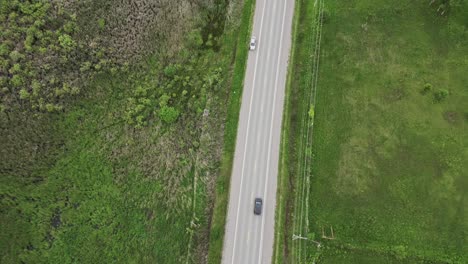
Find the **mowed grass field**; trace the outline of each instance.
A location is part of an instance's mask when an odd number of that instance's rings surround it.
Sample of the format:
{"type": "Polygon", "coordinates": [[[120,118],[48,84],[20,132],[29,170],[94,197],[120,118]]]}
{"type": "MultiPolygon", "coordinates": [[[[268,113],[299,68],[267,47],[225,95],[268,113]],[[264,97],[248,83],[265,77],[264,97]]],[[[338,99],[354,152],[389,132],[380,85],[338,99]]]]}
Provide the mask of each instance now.
{"type": "MultiPolygon", "coordinates": [[[[468,16],[468,8],[466,4],[457,10],[450,10],[447,16],[441,16],[425,1],[328,1],[329,21],[325,24],[322,43],[323,55],[321,64],[314,136],[314,151],[310,219],[317,235],[324,228],[333,227],[335,238],[331,248],[346,247],[364,249],[392,254],[400,258],[407,256],[415,259],[464,263],[468,262],[468,195],[468,74],[468,38],[465,27],[468,16]],[[438,103],[435,94],[445,88],[450,94],[438,103]],[[431,90],[424,92],[425,84],[432,84],[431,90]]],[[[374,262],[364,257],[350,257],[353,263],[374,262]]],[[[329,262],[325,256],[322,263],[336,263],[337,259],[329,262]]],[[[343,257],[343,263],[350,261],[343,257]]]]}
{"type": "MultiPolygon", "coordinates": [[[[468,255],[468,35],[467,31],[468,5],[466,1],[436,1],[397,1],[384,0],[372,1],[330,1],[325,2],[324,20],[313,132],[308,216],[310,228],[308,236],[323,243],[317,254],[316,245],[305,241],[301,242],[307,249],[307,261],[314,259],[319,263],[468,263],[468,255]],[[325,239],[321,235],[330,236],[332,227],[334,239],[325,239]]],[[[309,110],[300,103],[291,104],[290,127],[290,140],[301,138],[302,129],[297,129],[300,115],[294,107],[309,110]]],[[[300,87],[292,87],[293,98],[300,99],[308,84],[295,81],[300,87]]],[[[287,148],[290,162],[298,163],[293,154],[301,144],[296,143],[287,148]]],[[[298,59],[292,73],[304,70],[305,60],[298,59]]],[[[290,163],[289,174],[290,180],[300,175],[290,163]]],[[[287,255],[290,248],[285,241],[282,252],[287,255]]],[[[297,217],[297,206],[289,216],[297,217]]],[[[294,194],[298,195],[301,186],[295,186],[294,194]]],[[[297,45],[296,53],[301,53],[302,46],[297,45]]],[[[300,24],[308,21],[300,18],[300,24]]]]}

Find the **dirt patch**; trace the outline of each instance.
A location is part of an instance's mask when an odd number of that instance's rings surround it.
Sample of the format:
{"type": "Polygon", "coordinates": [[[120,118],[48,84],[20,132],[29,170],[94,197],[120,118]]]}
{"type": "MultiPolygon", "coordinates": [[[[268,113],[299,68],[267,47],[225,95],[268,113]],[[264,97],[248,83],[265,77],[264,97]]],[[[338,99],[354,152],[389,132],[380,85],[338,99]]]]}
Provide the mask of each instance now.
{"type": "Polygon", "coordinates": [[[459,119],[460,119],[458,113],[454,111],[447,111],[443,113],[443,117],[447,122],[451,124],[455,124],[458,123],[459,119]]]}
{"type": "Polygon", "coordinates": [[[402,100],[406,95],[406,94],[403,88],[393,88],[385,97],[385,101],[392,103],[395,102],[402,100]]]}
{"type": "Polygon", "coordinates": [[[56,210],[53,215],[51,219],[51,226],[55,228],[59,228],[61,225],[62,224],[61,219],[61,213],[60,209],[56,209],[56,210]]]}
{"type": "Polygon", "coordinates": [[[339,162],[339,167],[337,171],[337,176],[333,188],[336,194],[357,195],[365,192],[370,188],[373,172],[375,169],[375,160],[366,158],[369,147],[366,140],[357,137],[353,137],[348,143],[342,147],[341,153],[341,158],[339,162]]]}

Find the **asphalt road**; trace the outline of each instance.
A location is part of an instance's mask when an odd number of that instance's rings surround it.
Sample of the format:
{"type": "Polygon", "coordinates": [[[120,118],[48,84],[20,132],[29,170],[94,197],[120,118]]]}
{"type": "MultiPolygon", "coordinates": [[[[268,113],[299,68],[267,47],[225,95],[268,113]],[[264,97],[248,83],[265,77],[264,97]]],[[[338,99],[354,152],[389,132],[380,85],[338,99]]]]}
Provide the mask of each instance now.
{"type": "Polygon", "coordinates": [[[285,84],[291,39],[292,22],[295,0],[256,0],[256,5],[254,17],[253,34],[257,39],[257,48],[249,54],[243,93],[230,191],[229,204],[225,234],[222,263],[231,264],[271,263],[273,251],[278,165],[281,127],[285,88],[285,84]],[[263,211],[261,216],[253,214],[254,200],[257,196],[263,199],[263,211]]]}

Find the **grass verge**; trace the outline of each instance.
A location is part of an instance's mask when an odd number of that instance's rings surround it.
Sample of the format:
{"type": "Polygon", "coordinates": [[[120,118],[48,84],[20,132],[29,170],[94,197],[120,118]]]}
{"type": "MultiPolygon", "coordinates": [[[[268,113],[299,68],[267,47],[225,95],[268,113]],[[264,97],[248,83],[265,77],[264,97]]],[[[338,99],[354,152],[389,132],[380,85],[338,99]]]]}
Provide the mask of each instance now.
{"type": "Polygon", "coordinates": [[[280,169],[280,182],[278,189],[274,263],[286,263],[293,262],[302,263],[305,253],[302,246],[305,240],[297,240],[291,243],[292,235],[307,236],[306,214],[307,206],[301,201],[306,199],[305,187],[308,177],[309,169],[306,165],[310,158],[310,150],[313,117],[308,114],[314,99],[315,82],[318,77],[316,70],[318,67],[320,50],[319,49],[320,34],[319,11],[323,6],[323,2],[319,1],[315,2],[296,0],[293,34],[293,45],[291,51],[291,59],[288,71],[287,87],[281,148],[280,169]]]}
{"type": "Polygon", "coordinates": [[[280,155],[279,172],[279,181],[277,193],[277,204],[275,216],[275,239],[274,246],[273,263],[283,263],[284,255],[284,239],[290,236],[285,227],[285,223],[287,211],[286,205],[291,196],[291,185],[288,181],[288,168],[287,164],[290,158],[290,153],[288,149],[291,134],[289,129],[292,117],[297,114],[291,106],[293,69],[297,59],[296,54],[296,48],[298,36],[298,29],[301,6],[300,1],[296,1],[293,20],[292,41],[290,56],[287,75],[285,99],[284,115],[282,127],[280,155]]]}
{"type": "Polygon", "coordinates": [[[216,187],[216,194],[211,224],[208,258],[208,263],[221,263],[222,251],[227,210],[229,199],[229,189],[236,139],[242,92],[248,54],[247,44],[250,36],[255,0],[246,0],[243,8],[241,24],[238,33],[237,39],[230,41],[229,46],[236,47],[234,57],[235,63],[231,82],[227,116],[225,129],[224,144],[220,173],[217,180],[216,187]]]}

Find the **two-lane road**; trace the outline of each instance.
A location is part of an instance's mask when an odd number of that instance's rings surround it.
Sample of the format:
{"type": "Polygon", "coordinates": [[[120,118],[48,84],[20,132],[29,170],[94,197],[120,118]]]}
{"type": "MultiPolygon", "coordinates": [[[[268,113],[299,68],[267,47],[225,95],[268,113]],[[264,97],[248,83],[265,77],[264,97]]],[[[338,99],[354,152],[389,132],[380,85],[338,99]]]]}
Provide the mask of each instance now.
{"type": "Polygon", "coordinates": [[[271,263],[273,248],[278,167],[282,115],[283,109],[287,66],[291,41],[291,32],[294,4],[295,0],[256,0],[254,19],[253,35],[257,37],[257,49],[249,53],[246,76],[244,82],[242,101],[230,191],[229,206],[225,234],[222,263],[233,264],[271,263]],[[263,199],[263,211],[260,216],[253,213],[254,200],[257,196],[263,199]]]}

